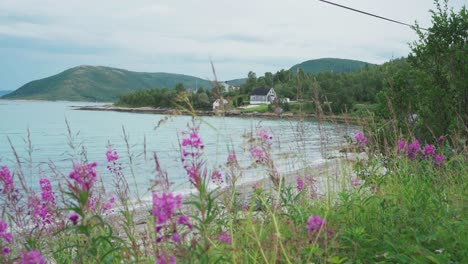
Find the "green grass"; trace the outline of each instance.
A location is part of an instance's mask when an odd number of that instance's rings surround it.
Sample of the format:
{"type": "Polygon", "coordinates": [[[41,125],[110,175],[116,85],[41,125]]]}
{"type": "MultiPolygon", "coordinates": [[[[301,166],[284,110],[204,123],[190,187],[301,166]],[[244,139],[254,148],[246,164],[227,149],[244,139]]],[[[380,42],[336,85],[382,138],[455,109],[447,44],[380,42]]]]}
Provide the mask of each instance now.
{"type": "Polygon", "coordinates": [[[263,113],[269,112],[268,106],[267,104],[263,104],[250,108],[241,110],[242,113],[252,113],[256,112],[263,113]]]}

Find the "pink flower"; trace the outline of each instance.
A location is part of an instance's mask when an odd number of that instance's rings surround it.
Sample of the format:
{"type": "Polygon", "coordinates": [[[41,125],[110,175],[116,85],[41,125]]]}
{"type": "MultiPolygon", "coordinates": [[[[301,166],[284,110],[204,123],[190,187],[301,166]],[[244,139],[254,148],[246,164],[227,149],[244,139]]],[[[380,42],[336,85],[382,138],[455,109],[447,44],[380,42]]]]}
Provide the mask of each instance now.
{"type": "Polygon", "coordinates": [[[321,228],[323,224],[323,219],[319,216],[310,216],[308,220],[308,224],[307,228],[308,228],[310,232],[315,232],[321,229],[321,228]]]}
{"type": "Polygon", "coordinates": [[[436,153],[435,152],[434,146],[430,145],[426,145],[424,148],[424,155],[427,156],[432,156],[436,153]]]}
{"type": "Polygon", "coordinates": [[[230,165],[237,164],[237,161],[236,156],[234,152],[230,152],[227,159],[227,164],[230,165]]]}
{"type": "Polygon", "coordinates": [[[442,165],[444,162],[444,155],[442,154],[438,155],[437,154],[434,158],[434,161],[436,165],[442,165]]]}
{"type": "Polygon", "coordinates": [[[250,150],[251,154],[251,156],[255,159],[257,163],[262,162],[266,160],[266,157],[262,149],[257,146],[253,146],[250,150]]]}
{"type": "Polygon", "coordinates": [[[189,146],[198,149],[203,149],[204,147],[204,146],[199,136],[197,131],[194,128],[190,133],[188,138],[183,138],[182,141],[182,146],[185,147],[189,146]]]}
{"type": "Polygon", "coordinates": [[[156,259],[156,264],[176,264],[176,258],[173,256],[161,256],[156,259]]]}
{"type": "Polygon", "coordinates": [[[192,226],[189,221],[189,217],[185,215],[183,215],[178,218],[177,223],[179,225],[185,225],[191,230],[192,230],[192,226]]]}
{"type": "Polygon", "coordinates": [[[406,146],[406,141],[404,140],[398,140],[397,145],[398,153],[400,153],[400,152],[405,150],[406,146]]]}
{"type": "Polygon", "coordinates": [[[440,136],[438,139],[438,143],[440,143],[440,144],[444,143],[445,139],[445,137],[444,136],[440,136]]]}
{"type": "Polygon", "coordinates": [[[361,185],[360,179],[356,177],[353,177],[351,180],[351,182],[352,186],[356,187],[361,185]]]}
{"type": "Polygon", "coordinates": [[[5,221],[1,220],[0,221],[0,238],[4,239],[7,243],[11,243],[11,242],[13,238],[11,233],[6,231],[8,227],[8,225],[5,221]]]}
{"type": "Polygon", "coordinates": [[[267,134],[269,133],[264,129],[261,129],[261,130],[257,132],[257,135],[258,137],[263,139],[264,140],[272,139],[273,137],[267,134]]]}
{"type": "Polygon", "coordinates": [[[41,193],[42,201],[45,203],[55,204],[55,199],[54,195],[52,191],[52,187],[49,179],[47,178],[41,178],[39,182],[41,190],[41,193]]]}
{"type": "Polygon", "coordinates": [[[9,247],[4,247],[3,249],[2,247],[0,254],[3,255],[8,255],[11,251],[9,247]]]}
{"type": "Polygon", "coordinates": [[[0,169],[0,182],[3,182],[3,194],[8,194],[12,192],[14,188],[13,181],[13,179],[9,170],[6,166],[5,166],[0,169]]]}
{"type": "Polygon", "coordinates": [[[69,216],[69,220],[74,224],[72,225],[77,225],[78,221],[80,217],[77,213],[73,212],[75,213],[73,213],[69,216]]]}
{"type": "Polygon", "coordinates": [[[165,224],[173,215],[175,210],[181,208],[182,204],[182,195],[177,195],[175,196],[171,193],[163,193],[160,195],[157,193],[153,193],[153,208],[152,212],[156,219],[156,224],[159,225],[165,224]]]}
{"type": "Polygon", "coordinates": [[[218,238],[218,241],[223,243],[230,244],[232,243],[232,239],[230,235],[228,233],[224,232],[220,232],[220,235],[219,233],[217,240],[218,238]]]}
{"type": "Polygon", "coordinates": [[[105,212],[111,209],[114,202],[115,202],[115,198],[113,196],[108,202],[103,204],[102,207],[102,211],[105,212]]]}
{"type": "Polygon", "coordinates": [[[116,151],[116,150],[109,148],[108,149],[106,152],[107,161],[109,162],[113,162],[119,159],[119,157],[116,151]]]}
{"type": "Polygon", "coordinates": [[[302,192],[304,186],[304,182],[302,178],[301,177],[297,177],[296,179],[297,189],[299,192],[302,192]]]}
{"type": "Polygon", "coordinates": [[[416,156],[416,155],[421,149],[420,144],[418,140],[416,140],[412,142],[408,147],[407,154],[408,152],[408,156],[412,161],[416,156]]]}
{"type": "Polygon", "coordinates": [[[45,260],[38,250],[32,250],[28,252],[23,252],[21,255],[21,264],[44,264],[46,263],[45,260]]]}
{"type": "Polygon", "coordinates": [[[368,139],[365,136],[363,132],[355,131],[354,130],[355,137],[354,135],[355,143],[358,147],[363,147],[368,143],[368,139]]]}
{"type": "Polygon", "coordinates": [[[219,170],[214,170],[212,174],[212,181],[215,183],[222,183],[223,181],[222,176],[219,170]]]}
{"type": "Polygon", "coordinates": [[[69,177],[75,181],[81,188],[81,190],[87,192],[90,190],[94,183],[97,177],[97,174],[95,170],[97,163],[95,162],[90,164],[85,164],[75,163],[74,165],[74,169],[69,175],[69,177]]]}

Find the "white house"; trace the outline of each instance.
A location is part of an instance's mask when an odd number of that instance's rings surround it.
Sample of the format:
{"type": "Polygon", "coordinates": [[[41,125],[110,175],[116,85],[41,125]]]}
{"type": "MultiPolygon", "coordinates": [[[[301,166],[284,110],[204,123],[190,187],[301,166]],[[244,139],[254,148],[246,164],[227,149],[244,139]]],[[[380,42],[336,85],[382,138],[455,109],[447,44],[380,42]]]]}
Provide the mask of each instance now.
{"type": "Polygon", "coordinates": [[[252,91],[250,95],[250,104],[254,105],[255,104],[269,104],[275,100],[277,96],[276,97],[276,93],[273,88],[269,88],[261,87],[262,88],[257,88],[252,91]]]}
{"type": "MultiPolygon", "coordinates": [[[[220,99],[216,99],[213,103],[213,110],[215,110],[219,108],[220,106],[221,101],[220,99]]],[[[225,99],[223,99],[223,105],[229,104],[227,103],[229,102],[225,99]]]]}

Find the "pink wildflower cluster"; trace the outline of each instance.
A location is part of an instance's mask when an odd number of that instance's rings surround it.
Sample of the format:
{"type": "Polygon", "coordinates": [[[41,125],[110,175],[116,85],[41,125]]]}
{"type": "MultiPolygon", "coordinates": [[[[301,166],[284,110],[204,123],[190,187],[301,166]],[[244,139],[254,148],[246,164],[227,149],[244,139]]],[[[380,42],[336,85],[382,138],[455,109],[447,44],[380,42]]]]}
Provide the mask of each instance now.
{"type": "Polygon", "coordinates": [[[107,151],[106,152],[106,157],[108,162],[114,162],[118,160],[119,158],[119,157],[116,150],[109,147],[107,151]]]}
{"type": "Polygon", "coordinates": [[[228,233],[224,232],[220,232],[220,235],[219,233],[217,240],[218,238],[218,241],[223,243],[230,244],[232,243],[232,239],[230,235],[228,233]]]}
{"type": "Polygon", "coordinates": [[[264,140],[271,140],[273,137],[267,133],[269,132],[266,131],[266,129],[260,129],[257,133],[258,138],[262,138],[264,140]]]}
{"type": "Polygon", "coordinates": [[[296,179],[296,183],[298,192],[302,192],[302,191],[304,187],[304,181],[302,177],[297,177],[296,179]]]}
{"type": "Polygon", "coordinates": [[[49,224],[53,221],[53,217],[55,210],[56,205],[55,202],[55,197],[53,193],[51,184],[49,178],[41,178],[39,182],[41,190],[41,199],[34,195],[28,198],[28,207],[30,208],[35,224],[49,224]]]}
{"type": "MultiPolygon", "coordinates": [[[[1,238],[0,242],[3,240],[8,244],[12,242],[13,238],[11,233],[9,232],[7,232],[8,225],[5,221],[1,220],[0,221],[0,238],[1,238]]],[[[10,248],[6,246],[4,247],[2,247],[4,246],[0,247],[0,254],[2,255],[6,255],[10,253],[10,248]]],[[[0,243],[0,245],[1,245],[4,243],[0,243]]]]}
{"type": "Polygon", "coordinates": [[[23,252],[21,255],[21,264],[45,264],[46,262],[44,258],[40,253],[38,250],[32,250],[28,252],[23,252]]]}
{"type": "Polygon", "coordinates": [[[182,161],[184,164],[184,168],[189,178],[189,180],[194,187],[199,188],[202,183],[201,172],[201,166],[202,162],[199,157],[201,156],[204,147],[203,143],[195,129],[191,129],[193,130],[189,133],[185,132],[181,133],[184,137],[181,144],[182,157],[182,161]]]}
{"type": "Polygon", "coordinates": [[[212,179],[213,183],[217,183],[219,184],[223,183],[223,179],[220,171],[216,169],[214,171],[213,169],[212,175],[212,179]]]}
{"type": "Polygon", "coordinates": [[[268,160],[268,151],[271,145],[271,139],[274,137],[270,136],[266,130],[267,129],[259,128],[258,127],[257,133],[256,142],[260,143],[256,145],[252,145],[250,149],[250,153],[252,157],[257,163],[261,163],[269,161],[268,160]]]}
{"type": "MultiPolygon", "coordinates": [[[[419,140],[415,140],[409,144],[404,140],[397,140],[397,151],[401,154],[405,153],[410,160],[414,160],[418,157],[425,159],[433,159],[436,165],[442,165],[444,162],[444,155],[442,154],[436,155],[436,150],[434,146],[429,144],[424,146],[422,149],[419,140]]],[[[443,138],[442,141],[443,143],[443,138]]]]}
{"type": "Polygon", "coordinates": [[[103,213],[104,213],[112,209],[112,207],[115,202],[115,198],[113,197],[111,197],[108,202],[102,204],[101,207],[103,213]]]}
{"type": "Polygon", "coordinates": [[[358,130],[354,131],[354,136],[355,144],[359,147],[363,147],[368,144],[368,140],[367,138],[362,131],[356,131],[358,130]]]}
{"type": "Polygon", "coordinates": [[[0,169],[0,183],[3,183],[2,193],[5,194],[9,194],[14,190],[13,179],[9,169],[5,166],[0,169]]]}
{"type": "Polygon", "coordinates": [[[324,221],[323,220],[320,216],[316,215],[318,216],[310,216],[308,219],[308,223],[307,227],[309,230],[309,231],[313,233],[319,231],[322,227],[324,221]]]}
{"type": "Polygon", "coordinates": [[[75,181],[79,186],[82,191],[89,192],[90,190],[97,178],[97,174],[95,170],[97,164],[98,163],[94,162],[90,164],[85,164],[75,163],[74,165],[74,169],[69,175],[69,177],[75,181]]]}
{"type": "Polygon", "coordinates": [[[234,152],[230,152],[228,155],[227,159],[227,163],[228,167],[229,165],[233,166],[231,165],[236,165],[238,164],[236,156],[234,152]]]}
{"type": "Polygon", "coordinates": [[[162,255],[164,256],[159,256],[156,260],[156,264],[176,264],[176,258],[174,256],[170,256],[162,255]]]}
{"type": "Polygon", "coordinates": [[[250,150],[251,155],[256,162],[259,163],[266,161],[267,158],[265,153],[262,148],[261,148],[257,146],[252,146],[252,148],[250,150]]]}
{"type": "MultiPolygon", "coordinates": [[[[194,129],[190,132],[188,137],[182,139],[182,146],[185,147],[189,146],[195,149],[203,149],[204,147],[200,137],[199,138],[198,132],[194,129]]],[[[183,133],[183,135],[186,134],[188,133],[183,133]]]]}
{"type": "Polygon", "coordinates": [[[191,231],[192,225],[190,224],[188,216],[185,215],[179,216],[176,221],[175,215],[175,211],[182,207],[182,195],[177,195],[175,196],[171,193],[164,193],[160,194],[156,193],[153,193],[153,208],[152,212],[156,219],[156,223],[155,230],[158,235],[157,242],[159,243],[163,241],[165,237],[163,233],[163,228],[166,226],[170,233],[170,236],[174,242],[179,242],[180,238],[179,233],[177,229],[177,225],[187,226],[191,231]]]}

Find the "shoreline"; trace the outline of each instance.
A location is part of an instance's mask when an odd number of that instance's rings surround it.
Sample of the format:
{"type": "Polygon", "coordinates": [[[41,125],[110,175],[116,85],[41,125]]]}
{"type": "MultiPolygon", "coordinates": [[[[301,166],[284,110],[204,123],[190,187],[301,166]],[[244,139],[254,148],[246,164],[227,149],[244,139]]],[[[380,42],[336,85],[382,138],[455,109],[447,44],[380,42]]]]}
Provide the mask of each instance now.
{"type": "Polygon", "coordinates": [[[243,113],[239,110],[230,110],[222,112],[206,111],[198,110],[193,113],[186,110],[182,110],[166,108],[144,107],[122,107],[111,105],[102,105],[100,106],[71,106],[71,110],[94,111],[106,111],[123,112],[134,113],[151,114],[174,115],[185,115],[208,116],[238,117],[243,118],[250,118],[254,117],[258,118],[281,119],[285,118],[314,120],[321,121],[325,121],[345,123],[362,124],[365,119],[361,118],[345,116],[327,115],[322,116],[314,114],[297,114],[289,113],[283,114],[254,112],[252,113],[243,113]]]}

